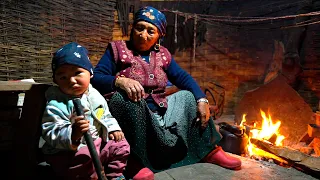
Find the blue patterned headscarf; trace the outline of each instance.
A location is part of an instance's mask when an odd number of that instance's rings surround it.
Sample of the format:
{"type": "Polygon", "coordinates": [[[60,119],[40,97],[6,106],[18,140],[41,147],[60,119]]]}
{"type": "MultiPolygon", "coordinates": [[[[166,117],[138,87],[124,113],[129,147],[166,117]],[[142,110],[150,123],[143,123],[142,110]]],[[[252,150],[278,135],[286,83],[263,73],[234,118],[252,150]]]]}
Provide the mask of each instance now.
{"type": "Polygon", "coordinates": [[[146,6],[138,10],[135,14],[134,20],[134,24],[138,22],[139,21],[145,21],[150,23],[154,25],[158,28],[161,37],[165,36],[166,32],[166,28],[167,24],[165,15],[163,13],[156,9],[150,6],[146,6]]]}
{"type": "Polygon", "coordinates": [[[57,69],[61,66],[65,64],[69,64],[78,66],[85,69],[89,71],[92,76],[93,72],[93,67],[88,56],[88,52],[86,48],[82,46],[75,42],[71,42],[71,43],[65,45],[54,53],[52,60],[52,69],[53,75],[57,69]]]}

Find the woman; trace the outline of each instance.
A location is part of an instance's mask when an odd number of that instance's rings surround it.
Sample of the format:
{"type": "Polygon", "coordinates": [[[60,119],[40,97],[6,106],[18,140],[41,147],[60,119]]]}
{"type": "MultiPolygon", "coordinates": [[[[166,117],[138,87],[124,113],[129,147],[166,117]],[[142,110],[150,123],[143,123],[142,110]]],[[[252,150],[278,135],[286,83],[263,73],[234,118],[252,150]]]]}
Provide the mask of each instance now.
{"type": "Polygon", "coordinates": [[[152,7],[143,7],[136,14],[130,36],[130,42],[120,41],[111,42],[107,48],[105,53],[95,68],[92,82],[93,86],[103,94],[107,94],[116,90],[109,102],[110,111],[118,121],[131,147],[131,154],[128,163],[128,170],[129,176],[134,176],[133,179],[153,179],[153,172],[195,163],[202,161],[216,164],[231,169],[240,169],[241,161],[226,154],[221,148],[216,146],[221,138],[214,125],[210,116],[208,101],[196,81],[175,62],[168,50],[159,45],[166,32],[166,19],[164,14],[152,7]],[[168,80],[181,90],[165,98],[165,90],[168,80]]]}

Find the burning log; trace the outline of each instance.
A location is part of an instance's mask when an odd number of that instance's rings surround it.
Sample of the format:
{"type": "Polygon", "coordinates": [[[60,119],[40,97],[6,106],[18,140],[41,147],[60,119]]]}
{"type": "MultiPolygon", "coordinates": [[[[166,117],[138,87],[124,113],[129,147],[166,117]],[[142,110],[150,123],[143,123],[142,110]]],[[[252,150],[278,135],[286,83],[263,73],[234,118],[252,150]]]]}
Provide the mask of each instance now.
{"type": "Polygon", "coordinates": [[[309,147],[312,147],[314,151],[317,156],[320,156],[320,138],[314,138],[313,140],[309,145],[309,147]]]}
{"type": "Polygon", "coordinates": [[[310,156],[297,150],[291,149],[287,147],[283,147],[275,146],[273,144],[256,139],[251,138],[251,143],[255,144],[257,147],[262,149],[275,155],[285,159],[295,167],[303,168],[304,169],[306,167],[305,171],[309,169],[318,173],[320,173],[320,158],[316,157],[310,156]]]}
{"type": "Polygon", "coordinates": [[[277,139],[277,135],[275,134],[273,134],[270,139],[268,139],[269,142],[273,144],[275,144],[277,139]]]}
{"type": "Polygon", "coordinates": [[[252,148],[252,153],[254,154],[250,157],[257,160],[266,160],[270,161],[271,160],[275,163],[285,167],[289,166],[290,167],[292,163],[291,164],[287,161],[286,160],[271,153],[259,148],[252,148]]]}

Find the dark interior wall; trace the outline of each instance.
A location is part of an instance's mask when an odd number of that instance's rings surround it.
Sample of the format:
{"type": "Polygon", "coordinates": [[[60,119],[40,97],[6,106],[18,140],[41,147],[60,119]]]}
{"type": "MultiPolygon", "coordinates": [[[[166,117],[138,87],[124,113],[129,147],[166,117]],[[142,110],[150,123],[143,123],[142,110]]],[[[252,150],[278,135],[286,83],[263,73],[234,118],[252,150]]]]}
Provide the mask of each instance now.
{"type": "MultiPolygon", "coordinates": [[[[33,78],[38,82],[51,82],[51,70],[50,66],[52,53],[59,47],[70,41],[77,41],[89,49],[91,61],[95,64],[101,57],[107,44],[113,39],[114,15],[116,4],[121,0],[95,1],[34,1],[2,0],[0,4],[0,80],[6,80],[26,78],[33,78]]],[[[221,23],[213,22],[209,23],[202,20],[197,20],[197,42],[195,62],[192,61],[193,25],[194,20],[190,17],[178,15],[177,44],[174,38],[174,14],[170,12],[165,12],[168,20],[167,34],[164,44],[174,55],[177,62],[196,79],[203,88],[210,86],[210,82],[218,83],[226,89],[225,114],[232,114],[234,109],[246,91],[256,88],[262,85],[269,66],[272,61],[274,46],[274,40],[278,40],[286,44],[287,36],[289,29],[280,29],[280,27],[292,24],[293,18],[279,21],[266,21],[262,23],[221,23]]],[[[297,14],[299,0],[243,0],[221,1],[158,1],[122,0],[120,1],[128,3],[128,11],[136,11],[140,6],[151,5],[161,10],[177,10],[184,13],[193,13],[220,16],[270,17],[297,14]]],[[[320,73],[319,49],[318,45],[320,40],[319,25],[314,24],[308,27],[302,53],[302,59],[304,71],[298,92],[315,111],[317,107],[320,87],[320,81],[317,77],[320,73]]]]}
{"type": "MultiPolygon", "coordinates": [[[[287,28],[295,22],[293,18],[252,23],[225,23],[207,22],[201,19],[197,23],[197,42],[195,63],[192,59],[193,25],[194,20],[185,16],[178,15],[177,41],[179,42],[174,43],[174,14],[170,12],[165,12],[168,20],[168,33],[166,38],[164,44],[173,53],[177,62],[196,79],[203,88],[210,86],[210,81],[220,84],[226,89],[225,114],[233,114],[235,107],[241,99],[246,91],[254,89],[262,85],[270,64],[273,58],[274,46],[275,41],[280,41],[286,46],[288,34],[293,28],[287,28]]],[[[271,0],[236,0],[232,1],[154,1],[132,2],[137,10],[139,6],[150,5],[162,10],[167,10],[178,11],[186,13],[194,13],[221,16],[264,17],[271,17],[293,15],[298,13],[299,5],[304,1],[294,0],[285,0],[281,1],[271,0]]],[[[319,59],[319,52],[315,51],[317,42],[313,39],[320,39],[318,34],[319,25],[312,25],[308,27],[301,55],[304,72],[301,77],[301,82],[297,90],[299,93],[310,105],[315,111],[318,107],[318,100],[319,82],[317,75],[320,71],[316,68],[320,62],[319,59]]]]}
{"type": "Polygon", "coordinates": [[[33,78],[38,82],[51,82],[51,61],[52,53],[64,44],[75,41],[86,47],[89,51],[89,56],[94,65],[98,61],[104,52],[108,42],[112,39],[112,32],[114,24],[114,13],[116,4],[116,0],[71,0],[73,1],[61,0],[42,1],[26,0],[22,1],[16,0],[2,0],[0,3],[0,62],[0,80],[8,80],[28,78],[33,78]]]}

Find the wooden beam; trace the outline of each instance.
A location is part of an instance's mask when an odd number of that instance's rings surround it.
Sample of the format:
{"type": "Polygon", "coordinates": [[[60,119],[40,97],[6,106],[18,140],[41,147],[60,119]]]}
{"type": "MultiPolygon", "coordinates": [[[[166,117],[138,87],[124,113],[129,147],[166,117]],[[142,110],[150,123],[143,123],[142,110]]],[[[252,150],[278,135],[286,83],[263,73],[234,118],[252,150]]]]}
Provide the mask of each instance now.
{"type": "Polygon", "coordinates": [[[23,91],[30,90],[33,84],[40,84],[38,83],[29,82],[13,81],[0,81],[0,91],[23,91]]]}
{"type": "Polygon", "coordinates": [[[251,139],[251,143],[255,144],[257,147],[274,154],[280,157],[292,162],[294,166],[302,168],[306,167],[306,169],[309,169],[318,173],[320,173],[320,157],[314,157],[303,153],[297,150],[292,149],[287,147],[282,147],[274,146],[271,144],[255,139],[251,139]]]}
{"type": "Polygon", "coordinates": [[[36,153],[38,149],[41,125],[41,120],[44,110],[46,102],[45,96],[45,92],[50,85],[44,84],[32,84],[30,90],[26,91],[21,117],[14,128],[15,128],[14,145],[14,154],[15,152],[14,160],[15,168],[14,179],[34,179],[36,174],[37,160],[37,155],[36,153]]]}
{"type": "Polygon", "coordinates": [[[313,138],[320,138],[320,126],[318,126],[315,124],[308,124],[308,135],[313,138]]]}

